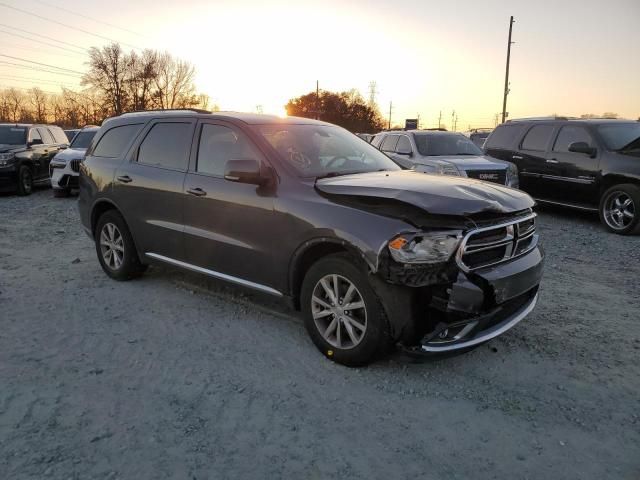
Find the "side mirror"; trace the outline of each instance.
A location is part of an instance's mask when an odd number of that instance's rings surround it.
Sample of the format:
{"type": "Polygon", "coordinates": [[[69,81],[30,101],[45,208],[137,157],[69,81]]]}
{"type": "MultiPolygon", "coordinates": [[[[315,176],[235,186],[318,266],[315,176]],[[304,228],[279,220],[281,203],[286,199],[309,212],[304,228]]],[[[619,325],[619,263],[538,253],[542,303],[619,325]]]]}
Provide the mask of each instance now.
{"type": "Polygon", "coordinates": [[[413,154],[411,150],[401,150],[394,152],[397,154],[406,156],[411,157],[413,156],[413,154]]]}
{"type": "Polygon", "coordinates": [[[595,155],[596,149],[590,146],[585,142],[574,142],[569,145],[568,150],[570,152],[585,154],[591,156],[595,155]]]}
{"type": "Polygon", "coordinates": [[[267,177],[263,176],[261,171],[260,164],[257,160],[228,160],[225,165],[224,178],[229,181],[240,183],[259,185],[263,185],[268,181],[267,177]]]}

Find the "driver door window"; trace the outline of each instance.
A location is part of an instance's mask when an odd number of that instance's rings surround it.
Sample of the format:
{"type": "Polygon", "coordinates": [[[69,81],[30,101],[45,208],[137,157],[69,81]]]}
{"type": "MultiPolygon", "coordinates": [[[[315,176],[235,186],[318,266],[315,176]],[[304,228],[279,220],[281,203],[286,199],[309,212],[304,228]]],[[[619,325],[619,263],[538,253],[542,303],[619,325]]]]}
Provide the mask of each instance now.
{"type": "Polygon", "coordinates": [[[37,129],[36,130],[35,128],[30,130],[29,137],[29,142],[33,144],[34,145],[43,144],[43,141],[41,136],[37,129]]]}
{"type": "Polygon", "coordinates": [[[388,135],[383,141],[381,145],[380,150],[384,152],[394,152],[395,150],[396,145],[398,141],[398,135],[388,135]]]}
{"type": "Polygon", "coordinates": [[[220,177],[224,176],[226,162],[230,160],[259,160],[260,156],[253,145],[250,142],[245,135],[230,128],[225,126],[213,124],[203,124],[200,137],[198,151],[196,167],[196,172],[220,177]]]}
{"type": "Polygon", "coordinates": [[[412,148],[411,143],[408,137],[407,137],[403,135],[401,136],[400,136],[397,144],[395,148],[396,153],[403,154],[411,154],[412,152],[412,148]]]}

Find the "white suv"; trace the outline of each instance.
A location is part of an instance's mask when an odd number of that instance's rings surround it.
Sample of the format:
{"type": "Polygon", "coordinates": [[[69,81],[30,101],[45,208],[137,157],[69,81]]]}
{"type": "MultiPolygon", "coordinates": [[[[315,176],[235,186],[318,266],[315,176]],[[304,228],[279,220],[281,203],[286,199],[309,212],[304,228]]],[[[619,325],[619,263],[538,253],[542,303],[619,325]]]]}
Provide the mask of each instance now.
{"type": "Polygon", "coordinates": [[[89,126],[80,130],[74,137],[68,149],[60,151],[50,162],[50,172],[51,184],[53,191],[55,197],[67,197],[72,189],[78,189],[78,179],[81,162],[99,127],[95,126],[89,126]]]}

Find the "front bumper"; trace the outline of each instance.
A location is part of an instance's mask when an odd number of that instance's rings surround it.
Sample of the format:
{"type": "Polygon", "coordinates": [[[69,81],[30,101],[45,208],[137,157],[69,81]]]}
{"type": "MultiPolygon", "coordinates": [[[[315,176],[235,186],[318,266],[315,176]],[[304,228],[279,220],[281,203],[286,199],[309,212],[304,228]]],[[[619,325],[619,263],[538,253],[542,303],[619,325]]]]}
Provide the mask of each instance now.
{"type": "Polygon", "coordinates": [[[0,167],[0,192],[10,191],[14,191],[17,187],[18,182],[17,173],[15,166],[11,165],[6,167],[0,167]]]}
{"type": "Polygon", "coordinates": [[[60,167],[54,168],[50,165],[50,174],[51,184],[54,189],[78,189],[78,183],[79,173],[72,170],[70,161],[62,168],[60,167]]]}

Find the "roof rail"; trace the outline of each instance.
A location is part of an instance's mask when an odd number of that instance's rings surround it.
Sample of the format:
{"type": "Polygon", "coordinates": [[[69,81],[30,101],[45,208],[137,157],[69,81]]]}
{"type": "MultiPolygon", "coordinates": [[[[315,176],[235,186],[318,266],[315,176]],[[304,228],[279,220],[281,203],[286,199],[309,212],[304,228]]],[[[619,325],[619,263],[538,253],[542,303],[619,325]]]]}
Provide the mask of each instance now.
{"type": "Polygon", "coordinates": [[[548,116],[544,117],[527,117],[509,120],[506,121],[508,122],[531,121],[543,121],[566,120],[571,120],[578,119],[578,117],[558,116],[548,116]]]}
{"type": "Polygon", "coordinates": [[[190,108],[174,108],[170,109],[159,109],[137,110],[123,113],[119,116],[139,114],[154,112],[190,112],[202,114],[210,114],[213,112],[206,110],[202,109],[190,108]]]}

